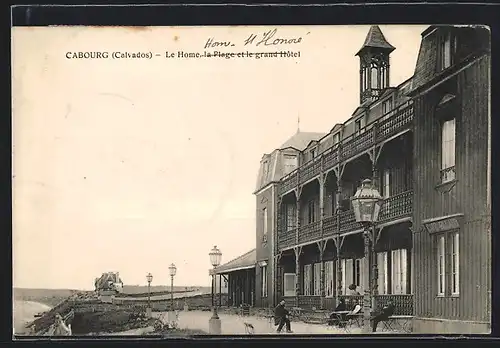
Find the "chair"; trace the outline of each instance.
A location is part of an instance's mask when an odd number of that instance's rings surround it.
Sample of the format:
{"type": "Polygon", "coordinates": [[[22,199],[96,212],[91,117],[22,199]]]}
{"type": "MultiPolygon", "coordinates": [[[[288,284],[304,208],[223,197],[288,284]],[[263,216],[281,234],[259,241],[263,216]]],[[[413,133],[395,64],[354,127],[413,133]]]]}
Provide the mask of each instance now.
{"type": "Polygon", "coordinates": [[[361,307],[358,303],[351,312],[347,314],[347,322],[348,320],[350,325],[356,323],[358,327],[361,327],[362,326],[360,320],[362,316],[362,313],[360,313],[361,309],[361,307]]]}

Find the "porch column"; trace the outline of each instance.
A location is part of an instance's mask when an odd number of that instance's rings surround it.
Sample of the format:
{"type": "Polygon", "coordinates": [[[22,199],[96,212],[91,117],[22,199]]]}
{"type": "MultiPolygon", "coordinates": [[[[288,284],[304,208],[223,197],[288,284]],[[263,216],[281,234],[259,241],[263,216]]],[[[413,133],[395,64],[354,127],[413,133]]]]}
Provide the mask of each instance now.
{"type": "MultiPolygon", "coordinates": [[[[341,250],[342,244],[343,239],[340,238],[340,211],[341,213],[340,201],[342,189],[342,182],[338,177],[337,182],[337,189],[335,206],[337,231],[337,237],[334,239],[336,248],[336,278],[337,282],[336,299],[337,305],[339,302],[339,297],[342,293],[342,274],[340,254],[341,250]]],[[[340,178],[340,168],[337,174],[340,178]]]]}
{"type": "Polygon", "coordinates": [[[295,286],[295,302],[296,306],[299,306],[300,285],[301,270],[300,269],[300,256],[302,247],[298,246],[294,248],[294,249],[296,265],[295,264],[296,269],[295,286]]]}
{"type": "MultiPolygon", "coordinates": [[[[375,247],[377,240],[377,234],[378,236],[377,230],[375,225],[371,227],[373,230],[369,232],[372,233],[373,239],[371,242],[371,260],[373,284],[371,289],[372,293],[372,307],[374,311],[376,308],[376,297],[378,294],[378,262],[377,257],[375,251],[375,247]]],[[[373,157],[372,164],[372,183],[374,183],[376,188],[380,190],[379,179],[379,171],[377,167],[377,157],[376,152],[373,157]]],[[[374,132],[376,134],[377,129],[375,129],[374,132]]]]}
{"type": "Polygon", "coordinates": [[[363,264],[364,274],[364,283],[367,284],[367,289],[364,289],[363,305],[364,327],[364,332],[370,332],[371,328],[370,320],[372,307],[372,286],[371,282],[372,278],[371,276],[370,261],[371,252],[370,239],[367,232],[364,236],[364,260],[363,264]]]}
{"type": "Polygon", "coordinates": [[[324,253],[325,247],[327,243],[326,241],[318,241],[317,245],[319,249],[321,266],[320,275],[320,308],[324,310],[325,304],[324,306],[325,298],[325,276],[324,257],[324,253]]]}

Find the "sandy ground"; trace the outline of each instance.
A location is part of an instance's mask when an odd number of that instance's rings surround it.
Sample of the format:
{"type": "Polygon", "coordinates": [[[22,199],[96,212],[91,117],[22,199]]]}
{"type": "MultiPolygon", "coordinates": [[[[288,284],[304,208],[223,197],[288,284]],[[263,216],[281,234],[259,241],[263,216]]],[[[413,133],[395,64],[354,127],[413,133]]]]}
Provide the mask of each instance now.
{"type": "MultiPolygon", "coordinates": [[[[255,327],[255,334],[275,334],[276,327],[267,319],[253,316],[243,317],[236,315],[220,313],[222,334],[235,335],[242,335],[246,334],[245,329],[245,322],[250,323],[255,327]]],[[[202,330],[208,333],[209,327],[209,320],[212,315],[211,312],[193,311],[184,312],[182,310],[179,314],[179,320],[178,322],[179,328],[202,330]]],[[[322,325],[309,324],[301,322],[292,322],[292,329],[295,334],[346,334],[346,332],[330,326],[322,325]]],[[[348,333],[355,334],[360,334],[362,329],[354,328],[348,333]]],[[[165,313],[153,313],[154,316],[159,317],[164,315],[164,320],[167,320],[165,313]]]]}
{"type": "Polygon", "coordinates": [[[33,320],[34,320],[34,316],[38,313],[44,312],[50,310],[50,307],[44,304],[36,302],[30,301],[23,301],[15,300],[13,306],[13,317],[14,333],[19,334],[23,334],[26,330],[25,325],[33,320]]]}

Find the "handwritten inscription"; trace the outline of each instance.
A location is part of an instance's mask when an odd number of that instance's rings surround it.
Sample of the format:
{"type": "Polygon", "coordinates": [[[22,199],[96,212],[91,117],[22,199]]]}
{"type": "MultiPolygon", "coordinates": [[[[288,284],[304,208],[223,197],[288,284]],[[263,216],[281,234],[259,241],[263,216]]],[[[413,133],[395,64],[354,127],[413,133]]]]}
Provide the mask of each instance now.
{"type": "MultiPolygon", "coordinates": [[[[303,40],[302,36],[296,37],[282,37],[278,35],[278,29],[275,29],[267,31],[261,34],[257,34],[253,33],[248,36],[243,42],[244,46],[250,45],[259,46],[266,46],[289,45],[295,45],[300,44],[303,40]]],[[[207,39],[204,46],[205,49],[214,48],[218,48],[231,47],[235,46],[235,42],[224,40],[226,41],[220,40],[212,37],[207,39]]],[[[307,32],[306,35],[310,34],[310,32],[307,32]]]]}
{"type": "MultiPolygon", "coordinates": [[[[244,42],[244,46],[253,44],[256,46],[261,46],[259,45],[268,46],[283,45],[300,44],[302,41],[302,37],[288,37],[286,38],[277,36],[278,29],[274,29],[264,33],[259,37],[255,34],[251,34],[244,42]]],[[[306,35],[310,33],[308,32],[306,35]]]]}

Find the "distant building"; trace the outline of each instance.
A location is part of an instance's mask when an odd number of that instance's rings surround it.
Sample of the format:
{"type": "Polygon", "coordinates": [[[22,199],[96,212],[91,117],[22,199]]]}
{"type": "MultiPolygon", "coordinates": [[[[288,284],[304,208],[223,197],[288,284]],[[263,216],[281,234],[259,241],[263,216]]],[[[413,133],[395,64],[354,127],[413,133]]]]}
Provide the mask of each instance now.
{"type": "Polygon", "coordinates": [[[392,300],[397,315],[413,316],[413,331],[425,333],[483,333],[489,330],[491,311],[491,193],[490,68],[490,33],[486,28],[476,27],[431,26],[423,32],[415,72],[411,78],[397,86],[390,85],[390,53],[396,49],[386,39],[378,26],[372,26],[361,49],[356,54],[359,58],[360,103],[346,123],[334,125],[326,134],[298,132],[280,147],[262,158],[256,190],[256,248],[218,268],[217,272],[228,276],[231,305],[243,302],[260,307],[274,306],[283,297],[291,306],[332,309],[342,297],[362,304],[362,296],[349,294],[348,287],[353,283],[361,294],[370,285],[365,283],[367,272],[364,251],[363,226],[356,222],[350,200],[364,179],[371,178],[385,200],[376,227],[375,261],[378,267],[376,303],[380,306],[392,300]]]}
{"type": "Polygon", "coordinates": [[[123,282],[119,276],[119,272],[107,272],[102,274],[100,278],[95,278],[95,290],[99,293],[107,293],[105,294],[114,293],[123,293],[123,282]]]}

